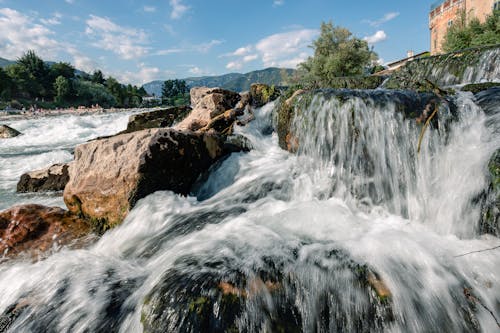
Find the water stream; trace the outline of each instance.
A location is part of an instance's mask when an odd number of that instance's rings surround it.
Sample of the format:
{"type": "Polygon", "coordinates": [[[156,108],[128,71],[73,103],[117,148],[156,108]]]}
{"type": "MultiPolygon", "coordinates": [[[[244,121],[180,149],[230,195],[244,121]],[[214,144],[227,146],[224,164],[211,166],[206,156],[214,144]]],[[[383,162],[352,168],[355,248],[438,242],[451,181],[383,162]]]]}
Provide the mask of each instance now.
{"type": "MultiPolygon", "coordinates": [[[[275,105],[271,103],[256,111],[256,121],[235,130],[250,139],[255,149],[247,153],[234,154],[213,168],[207,178],[199,182],[191,196],[183,197],[167,191],[157,192],[139,201],[122,225],[110,231],[89,248],[60,251],[40,262],[12,261],[0,265],[0,313],[15,313],[8,332],[167,332],[192,331],[295,332],[498,332],[494,316],[500,318],[500,256],[498,250],[458,256],[465,253],[500,245],[498,237],[478,234],[479,209],[473,200],[486,185],[486,166],[491,155],[500,145],[500,134],[490,124],[499,124],[498,114],[487,115],[475,104],[471,94],[459,94],[455,101],[458,106],[454,119],[426,132],[419,155],[416,150],[420,127],[397,112],[397,103],[387,94],[383,104],[372,98],[353,97],[343,102],[327,93],[319,93],[293,124],[301,143],[298,154],[291,154],[278,148],[276,134],[270,133],[275,105]],[[375,285],[381,281],[391,293],[387,298],[376,291],[375,285]],[[220,294],[225,287],[234,291],[220,294]],[[213,318],[202,322],[202,316],[213,318]]],[[[117,114],[101,118],[60,118],[21,121],[15,129],[45,133],[36,143],[27,143],[31,136],[2,142],[0,184],[3,208],[25,199],[5,194],[12,192],[14,176],[25,170],[72,158],[67,149],[81,141],[87,131],[104,136],[125,127],[125,116],[117,114]]],[[[443,117],[453,112],[443,106],[443,117]]]]}

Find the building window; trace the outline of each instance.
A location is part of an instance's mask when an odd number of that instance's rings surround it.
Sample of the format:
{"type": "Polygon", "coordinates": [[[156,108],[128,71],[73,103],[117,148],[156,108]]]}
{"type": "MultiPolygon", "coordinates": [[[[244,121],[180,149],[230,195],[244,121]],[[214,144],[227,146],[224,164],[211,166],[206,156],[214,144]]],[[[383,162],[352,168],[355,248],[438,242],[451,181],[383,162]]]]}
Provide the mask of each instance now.
{"type": "Polygon", "coordinates": [[[496,10],[500,10],[500,1],[496,1],[493,6],[493,9],[496,10]]]}
{"type": "Polygon", "coordinates": [[[450,27],[451,27],[453,23],[453,20],[449,20],[447,24],[449,28],[450,27]]]}

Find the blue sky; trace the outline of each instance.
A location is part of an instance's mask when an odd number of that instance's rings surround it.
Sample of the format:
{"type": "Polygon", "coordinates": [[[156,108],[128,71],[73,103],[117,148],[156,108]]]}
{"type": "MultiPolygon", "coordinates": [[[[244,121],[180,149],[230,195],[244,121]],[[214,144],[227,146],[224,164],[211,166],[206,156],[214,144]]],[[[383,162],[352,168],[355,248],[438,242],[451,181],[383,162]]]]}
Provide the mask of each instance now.
{"type": "Polygon", "coordinates": [[[33,49],[45,60],[66,61],[83,70],[90,72],[98,68],[126,83],[141,84],[157,79],[182,78],[191,76],[218,75],[233,72],[246,72],[272,66],[292,68],[313,52],[308,46],[317,37],[320,24],[324,21],[348,28],[357,37],[367,39],[384,63],[404,57],[408,49],[417,52],[429,50],[428,10],[432,1],[418,1],[384,0],[374,1],[302,0],[147,0],[0,0],[0,58],[16,59],[29,49],[33,49]]]}

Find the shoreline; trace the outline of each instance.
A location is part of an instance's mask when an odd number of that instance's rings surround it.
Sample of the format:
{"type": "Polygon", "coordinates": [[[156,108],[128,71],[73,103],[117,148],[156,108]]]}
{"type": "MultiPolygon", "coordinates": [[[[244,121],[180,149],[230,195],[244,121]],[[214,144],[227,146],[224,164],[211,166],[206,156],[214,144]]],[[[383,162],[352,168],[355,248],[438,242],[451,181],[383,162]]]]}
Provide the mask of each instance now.
{"type": "Polygon", "coordinates": [[[151,111],[163,108],[164,107],[154,107],[152,108],[77,108],[71,108],[51,110],[43,110],[31,111],[27,110],[14,113],[10,113],[7,111],[0,111],[0,121],[11,120],[30,119],[48,117],[64,115],[71,115],[84,116],[98,114],[103,114],[136,111],[140,112],[151,111]]]}

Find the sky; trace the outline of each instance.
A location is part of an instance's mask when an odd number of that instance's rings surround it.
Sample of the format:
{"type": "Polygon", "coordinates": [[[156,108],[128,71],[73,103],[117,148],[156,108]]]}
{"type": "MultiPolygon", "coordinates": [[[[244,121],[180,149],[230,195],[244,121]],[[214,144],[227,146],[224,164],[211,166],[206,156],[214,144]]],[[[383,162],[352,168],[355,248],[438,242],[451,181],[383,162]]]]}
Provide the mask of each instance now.
{"type": "Polygon", "coordinates": [[[15,60],[28,50],[34,50],[43,60],[68,62],[77,68],[91,73],[96,69],[102,70],[105,75],[117,78],[120,82],[141,85],[150,81],[210,75],[218,75],[234,72],[244,73],[269,67],[282,67],[293,68],[312,54],[311,43],[318,36],[321,23],[326,21],[349,29],[356,37],[365,39],[384,63],[404,58],[409,50],[419,52],[429,50],[428,11],[433,0],[404,1],[400,0],[359,0],[355,1],[327,0],[56,0],[0,0],[0,57],[15,60]]]}

